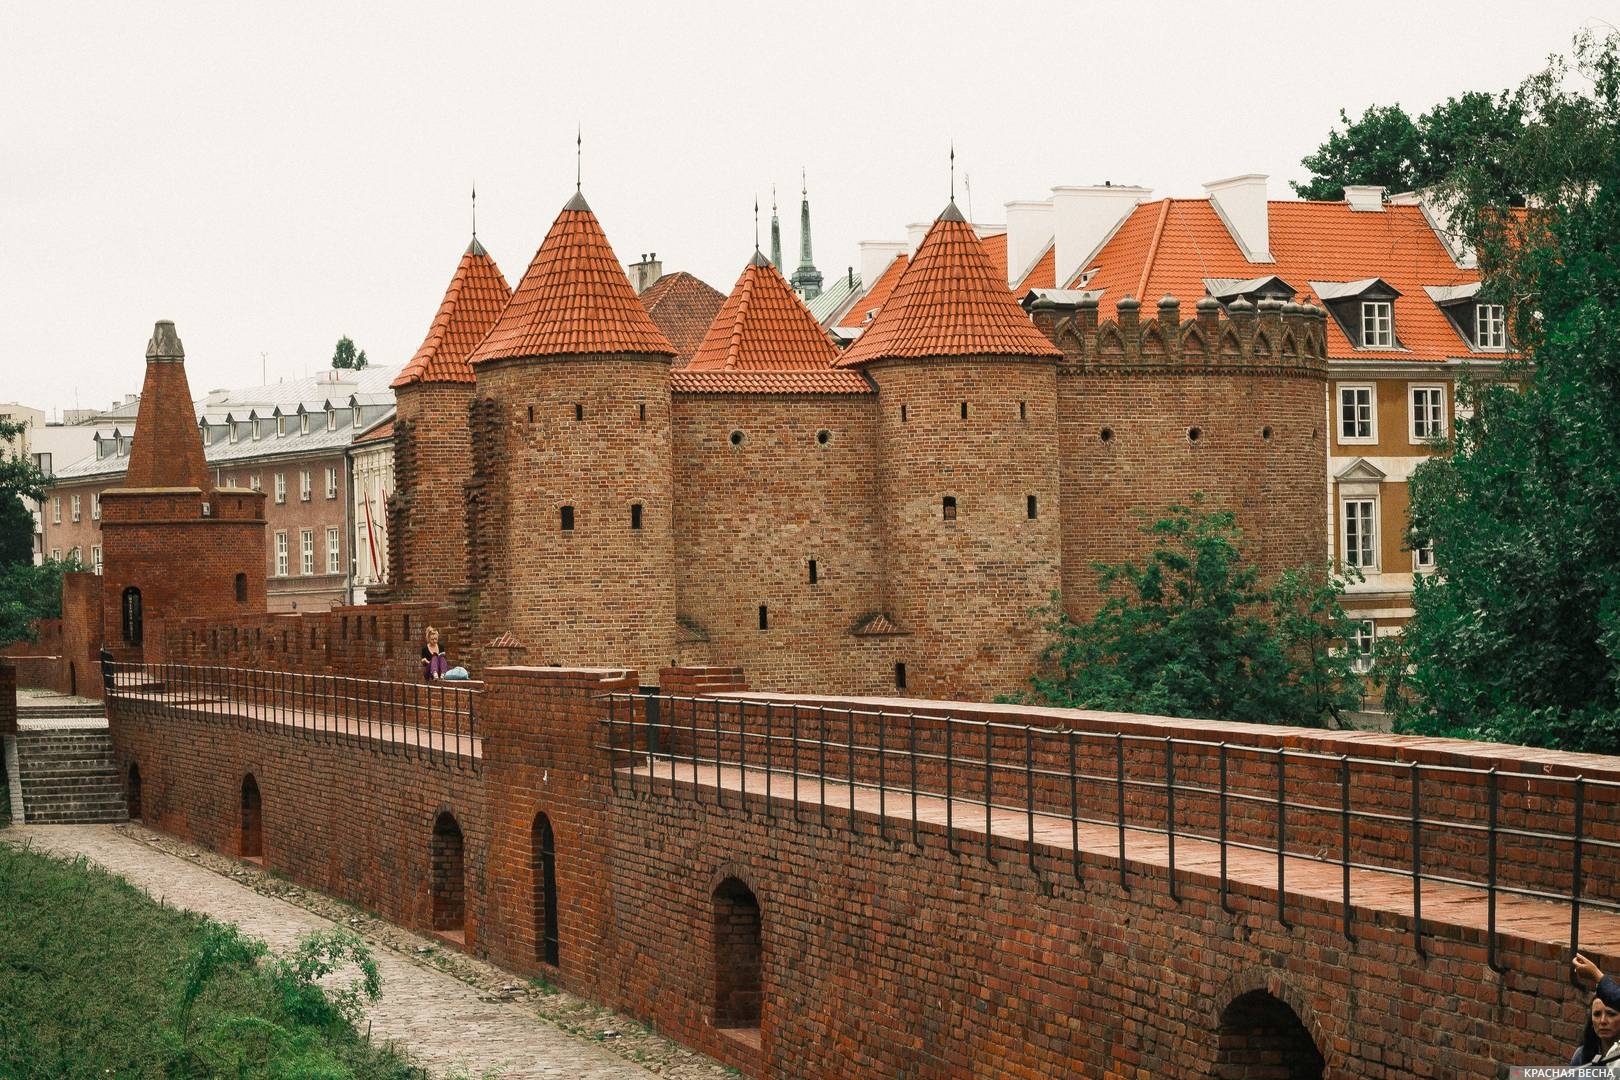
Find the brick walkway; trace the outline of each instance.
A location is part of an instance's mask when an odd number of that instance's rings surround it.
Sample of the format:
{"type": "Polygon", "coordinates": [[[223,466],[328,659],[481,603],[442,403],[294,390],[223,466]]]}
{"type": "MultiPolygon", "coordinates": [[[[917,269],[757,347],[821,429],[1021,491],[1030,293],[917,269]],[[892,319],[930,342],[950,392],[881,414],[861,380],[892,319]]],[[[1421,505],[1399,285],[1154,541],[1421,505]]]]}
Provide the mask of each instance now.
{"type": "MultiPolygon", "coordinates": [[[[642,1080],[655,1074],[606,1050],[589,1035],[573,1035],[521,1007],[498,1000],[463,981],[414,961],[404,954],[385,947],[374,950],[383,978],[383,996],[368,1014],[374,1039],[398,1041],[438,1076],[458,1068],[475,1080],[493,1071],[503,1080],[538,1078],[580,1080],[642,1080]]],[[[292,903],[262,895],[243,883],[104,826],[26,826],[0,831],[0,842],[30,843],[37,849],[68,855],[83,855],[156,896],[235,925],[278,950],[289,948],[307,932],[331,927],[334,923],[292,903]]],[[[724,1070],[687,1050],[658,1040],[666,1049],[647,1056],[680,1059],[682,1076],[724,1076],[724,1070]]],[[[637,1035],[638,1044],[645,1045],[650,1036],[637,1035]]]]}

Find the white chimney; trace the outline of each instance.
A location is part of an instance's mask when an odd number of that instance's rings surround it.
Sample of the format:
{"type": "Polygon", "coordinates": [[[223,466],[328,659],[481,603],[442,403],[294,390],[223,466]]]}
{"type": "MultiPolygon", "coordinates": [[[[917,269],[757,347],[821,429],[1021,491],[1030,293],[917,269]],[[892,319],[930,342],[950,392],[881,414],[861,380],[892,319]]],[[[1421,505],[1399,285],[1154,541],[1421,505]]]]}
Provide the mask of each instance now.
{"type": "Polygon", "coordinates": [[[1269,247],[1269,222],[1267,176],[1263,174],[1246,174],[1225,179],[1203,184],[1216,210],[1249,262],[1273,262],[1269,247]]]}
{"type": "Polygon", "coordinates": [[[1052,199],[1011,201],[1005,204],[1007,219],[1007,244],[1008,286],[1016,285],[1028,269],[1052,241],[1054,236],[1054,207],[1052,199]]]}
{"type": "Polygon", "coordinates": [[[1346,185],[1344,190],[1346,203],[1352,212],[1382,212],[1385,187],[1381,185],[1346,185]]]}
{"type": "Polygon", "coordinates": [[[916,251],[935,222],[931,221],[910,223],[907,227],[907,233],[909,248],[908,253],[916,251]]]}
{"type": "Polygon", "coordinates": [[[863,241],[858,244],[860,255],[860,274],[863,288],[869,291],[896,257],[910,254],[911,247],[908,243],[900,242],[863,241]]]}
{"type": "Polygon", "coordinates": [[[1053,225],[1055,249],[1056,286],[1061,289],[1079,272],[1105,239],[1150,192],[1146,187],[1105,185],[1098,186],[1061,186],[1053,188],[1053,225]]]}

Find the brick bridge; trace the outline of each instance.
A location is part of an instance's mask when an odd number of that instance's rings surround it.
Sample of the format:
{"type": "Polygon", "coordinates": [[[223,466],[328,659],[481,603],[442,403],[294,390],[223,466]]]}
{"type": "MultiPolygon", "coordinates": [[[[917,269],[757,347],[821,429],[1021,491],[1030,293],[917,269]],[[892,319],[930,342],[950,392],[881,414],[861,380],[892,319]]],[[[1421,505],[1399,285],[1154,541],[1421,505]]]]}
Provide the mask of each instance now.
{"type": "Polygon", "coordinates": [[[1579,1031],[1584,1002],[1565,977],[1570,944],[1619,960],[1620,771],[1611,759],[1458,742],[959,703],[746,694],[737,670],[664,670],[661,697],[640,694],[635,672],[499,667],[468,689],[235,669],[171,666],[122,671],[108,707],[132,816],[203,845],[251,859],[526,974],[537,974],[634,1015],[753,1076],[1242,1077],[1506,1076],[1508,1065],[1564,1062],[1579,1031]]]}

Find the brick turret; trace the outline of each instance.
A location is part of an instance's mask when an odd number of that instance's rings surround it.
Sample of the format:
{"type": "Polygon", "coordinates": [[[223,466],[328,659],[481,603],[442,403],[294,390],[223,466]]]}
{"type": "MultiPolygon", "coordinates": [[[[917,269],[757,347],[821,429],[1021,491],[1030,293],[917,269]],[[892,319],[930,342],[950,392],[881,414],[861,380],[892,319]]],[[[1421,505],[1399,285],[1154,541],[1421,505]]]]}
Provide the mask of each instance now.
{"type": "Polygon", "coordinates": [[[499,318],[511,298],[511,289],[494,261],[475,236],[459,263],[422,346],[393,382],[398,409],[394,427],[396,492],[389,506],[390,571],[388,588],[372,590],[372,599],[442,604],[448,602],[452,588],[464,579],[467,555],[464,486],[473,469],[467,417],[476,381],[468,357],[499,318]]]}
{"type": "Polygon", "coordinates": [[[102,493],[103,571],[101,586],[103,624],[110,644],[126,658],[142,658],[146,622],[188,616],[232,616],[266,611],[264,494],[250,490],[214,487],[207,469],[184,368],[184,352],[172,322],[158,321],[146,353],[147,367],[129,466],[123,483],[102,493]]]}
{"type": "Polygon", "coordinates": [[[935,222],[874,322],[839,361],[840,366],[863,368],[878,386],[878,480],[887,614],[912,636],[905,648],[906,691],[926,696],[986,696],[1016,688],[1033,664],[1040,643],[1027,612],[1045,603],[1061,584],[1061,514],[1057,447],[1056,364],[1060,354],[1019,307],[976,236],[952,202],[935,222]]]}
{"type": "Polygon", "coordinates": [[[654,672],[673,659],[675,627],[669,367],[674,350],[642,307],[587,202],[577,192],[557,218],[499,320],[470,358],[477,386],[472,411],[474,467],[468,490],[470,584],[460,603],[474,644],[510,634],[528,663],[608,663],[654,672]]]}

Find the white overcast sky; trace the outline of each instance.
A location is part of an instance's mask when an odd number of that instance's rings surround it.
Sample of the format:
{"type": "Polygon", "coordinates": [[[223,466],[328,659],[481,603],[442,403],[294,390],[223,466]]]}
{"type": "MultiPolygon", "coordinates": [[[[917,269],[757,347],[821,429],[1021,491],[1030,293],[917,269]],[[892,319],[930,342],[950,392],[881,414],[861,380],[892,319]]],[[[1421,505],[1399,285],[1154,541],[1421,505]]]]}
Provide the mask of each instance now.
{"type": "Polygon", "coordinates": [[[350,334],[375,363],[402,364],[417,348],[468,238],[468,189],[477,178],[479,236],[514,285],[573,186],[575,124],[584,129],[584,190],[623,263],[648,251],[728,292],[753,246],[752,200],[780,187],[786,249],[796,262],[799,167],[808,169],[817,264],[830,277],[856,262],[860,239],[904,239],[906,223],[933,217],[948,198],[947,147],[953,139],[978,221],[1004,221],[1003,204],[1066,183],[1138,183],[1171,194],[1199,194],[1201,181],[1261,171],[1281,198],[1339,112],[1396,101],[1416,113],[1460,91],[1514,86],[1584,26],[1620,22],[1615,0],[1304,4],[744,2],[618,3],[58,3],[0,0],[0,323],[0,397],[47,409],[103,405],[141,385],[144,347],[155,319],[174,319],[186,346],[192,389],[257,384],[263,360],[272,381],[325,368],[338,335],[350,334]]]}

